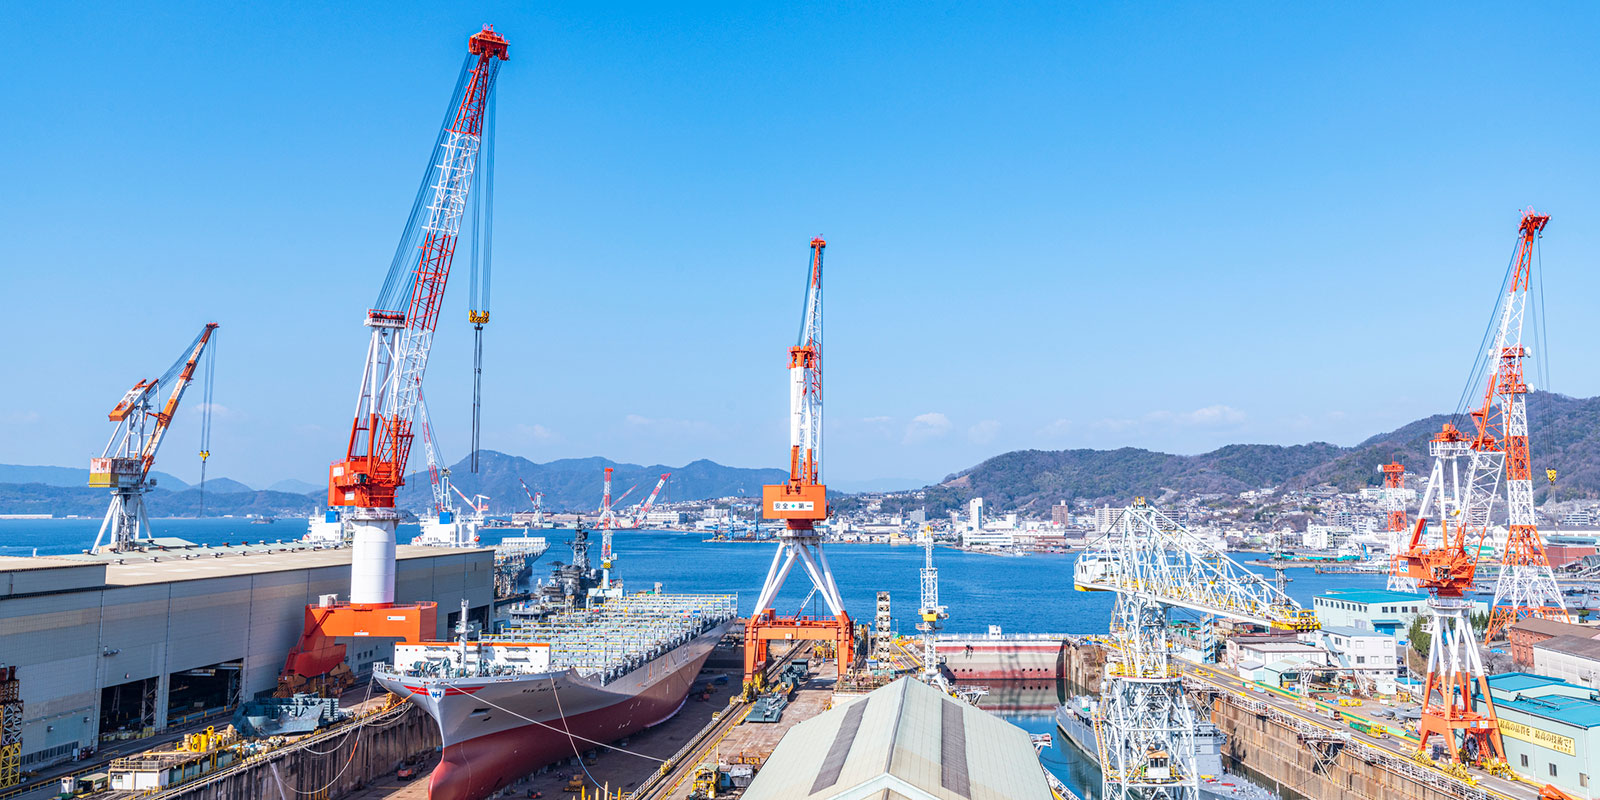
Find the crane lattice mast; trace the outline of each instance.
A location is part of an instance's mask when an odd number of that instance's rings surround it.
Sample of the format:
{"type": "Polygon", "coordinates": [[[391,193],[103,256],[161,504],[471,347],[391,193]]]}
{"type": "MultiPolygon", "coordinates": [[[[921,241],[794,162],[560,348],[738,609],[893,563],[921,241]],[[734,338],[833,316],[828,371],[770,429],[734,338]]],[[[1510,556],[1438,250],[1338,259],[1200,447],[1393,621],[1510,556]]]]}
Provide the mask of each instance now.
{"type": "Polygon", "coordinates": [[[1569,620],[1537,527],[1525,400],[1529,389],[1522,372],[1528,351],[1522,344],[1522,332],[1532,275],[1535,248],[1550,217],[1528,210],[1521,215],[1516,252],[1499,306],[1493,341],[1482,361],[1487,374],[1481,407],[1470,413],[1476,427],[1468,484],[1469,523],[1489,526],[1488,509],[1494,495],[1493,484],[1503,473],[1508,510],[1508,530],[1501,556],[1487,639],[1494,639],[1519,620],[1530,616],[1561,621],[1569,620]],[[1488,497],[1477,496],[1481,489],[1488,489],[1488,497]],[[1472,514],[1481,506],[1482,514],[1472,514]]]}
{"type": "Polygon", "coordinates": [[[633,527],[639,529],[645,522],[645,518],[653,506],[656,499],[671,476],[670,472],[661,474],[657,483],[650,494],[637,510],[634,516],[633,527]]]}
{"type": "Polygon", "coordinates": [[[137,549],[149,540],[150,525],[143,498],[154,483],[147,478],[183,395],[192,382],[199,361],[219,324],[207,323],[196,338],[160,377],[141,381],[134,385],[108,414],[108,420],[117,424],[100,458],[91,458],[89,486],[112,489],[112,499],[93,547],[98,552],[103,541],[111,552],[122,552],[137,549]]]}
{"type": "MultiPolygon", "coordinates": [[[[343,648],[335,639],[358,631],[371,636],[404,636],[414,641],[434,633],[436,603],[394,606],[396,491],[403,485],[427,364],[462,224],[469,211],[484,140],[493,130],[485,125],[501,64],[508,58],[508,42],[489,26],[469,37],[467,53],[415,201],[376,302],[367,311],[364,324],[371,330],[355,411],[344,457],[330,466],[328,505],[344,509],[352,530],[352,568],[349,605],[321,605],[307,608],[305,631],[285,662],[285,680],[324,675],[343,660],[343,648]]],[[[475,220],[487,204],[473,206],[475,220]]]]}
{"type": "Polygon", "coordinates": [[[1403,496],[1405,473],[1405,467],[1396,461],[1380,466],[1384,480],[1382,497],[1386,520],[1391,567],[1387,580],[1387,590],[1411,592],[1417,591],[1415,581],[1405,574],[1402,558],[1408,535],[1407,518],[1403,496]]]}
{"type": "Polygon", "coordinates": [[[924,523],[921,540],[925,553],[924,565],[920,571],[920,591],[919,620],[915,628],[921,633],[923,652],[920,678],[926,683],[948,691],[949,687],[940,667],[935,645],[935,636],[942,627],[942,621],[948,617],[947,607],[940,603],[938,589],[938,571],[933,562],[934,541],[931,528],[924,523]]]}
{"type": "Polygon", "coordinates": [[[788,349],[786,361],[790,378],[790,426],[789,478],[785,483],[763,486],[763,518],[785,521],[785,529],[779,533],[779,544],[746,628],[745,679],[747,690],[752,687],[767,653],[767,642],[773,638],[816,638],[822,635],[833,643],[841,674],[853,663],[854,631],[814,525],[829,515],[825,485],[821,481],[823,405],[822,400],[823,337],[822,272],[825,241],[819,237],[811,240],[805,300],[797,343],[788,349]],[[820,619],[778,617],[772,606],[794,564],[800,563],[826,606],[829,617],[820,619]]]}

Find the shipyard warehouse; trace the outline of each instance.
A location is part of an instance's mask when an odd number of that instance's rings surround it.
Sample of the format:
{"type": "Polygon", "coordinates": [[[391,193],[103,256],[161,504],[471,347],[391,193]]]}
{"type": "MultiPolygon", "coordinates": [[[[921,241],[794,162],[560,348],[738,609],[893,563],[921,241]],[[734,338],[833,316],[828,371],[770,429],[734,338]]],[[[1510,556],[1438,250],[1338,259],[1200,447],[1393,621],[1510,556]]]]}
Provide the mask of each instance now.
{"type": "MultiPolygon", "coordinates": [[[[349,590],[351,549],[279,544],[202,547],[175,540],[157,540],[166,544],[134,553],[30,558],[0,557],[0,651],[16,673],[22,706],[21,767],[30,771],[68,760],[102,742],[157,732],[276,689],[287,656],[300,637],[305,609],[324,596],[349,590]]],[[[435,634],[442,636],[456,621],[464,599],[471,619],[486,621],[493,598],[493,551],[401,546],[396,551],[395,591],[398,601],[437,600],[443,608],[435,634]]],[[[357,673],[392,655],[392,640],[345,639],[348,666],[357,673]]]]}

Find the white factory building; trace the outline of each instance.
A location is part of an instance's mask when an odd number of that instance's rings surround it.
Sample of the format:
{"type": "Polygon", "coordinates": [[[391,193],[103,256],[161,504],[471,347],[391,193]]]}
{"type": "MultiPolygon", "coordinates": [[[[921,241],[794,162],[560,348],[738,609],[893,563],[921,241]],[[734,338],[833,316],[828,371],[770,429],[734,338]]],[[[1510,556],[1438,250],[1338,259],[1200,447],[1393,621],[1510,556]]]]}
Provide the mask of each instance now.
{"type": "MultiPolygon", "coordinates": [[[[22,768],[28,770],[70,759],[82,748],[96,748],[101,740],[160,730],[203,712],[220,710],[275,688],[287,655],[302,633],[305,606],[326,594],[349,594],[351,550],[262,543],[250,546],[202,547],[175,540],[156,540],[166,547],[118,556],[0,557],[0,665],[15,666],[22,702],[22,768]]],[[[397,548],[395,602],[437,601],[439,636],[446,635],[466,599],[471,619],[487,620],[493,599],[493,551],[403,546],[397,548]]],[[[388,642],[358,638],[346,641],[349,664],[358,672],[392,652],[388,642]]]]}

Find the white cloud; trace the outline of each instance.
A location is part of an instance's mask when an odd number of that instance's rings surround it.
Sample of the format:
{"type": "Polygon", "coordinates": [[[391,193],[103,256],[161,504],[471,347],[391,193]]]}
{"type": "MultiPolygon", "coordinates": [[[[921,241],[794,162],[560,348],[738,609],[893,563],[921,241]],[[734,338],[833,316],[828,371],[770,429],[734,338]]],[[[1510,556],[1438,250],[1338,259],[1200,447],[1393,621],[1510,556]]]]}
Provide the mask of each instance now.
{"type": "Polygon", "coordinates": [[[1067,418],[1059,418],[1044,426],[1039,430],[1039,434],[1047,437],[1058,438],[1066,435],[1072,430],[1072,424],[1067,418]]]}
{"type": "Polygon", "coordinates": [[[36,411],[19,411],[7,413],[4,418],[5,422],[11,424],[31,424],[39,422],[42,418],[40,414],[36,411]]]}
{"type": "Polygon", "coordinates": [[[521,436],[537,441],[548,441],[555,438],[554,432],[541,424],[518,424],[515,431],[521,436]]]}
{"type": "Polygon", "coordinates": [[[936,412],[929,412],[915,416],[907,426],[904,439],[905,443],[910,444],[944,436],[951,429],[952,424],[946,415],[936,412]]]}
{"type": "Polygon", "coordinates": [[[1235,425],[1244,421],[1247,416],[1243,411],[1223,404],[1217,404],[1185,412],[1166,410],[1152,411],[1137,419],[1109,418],[1098,421],[1094,426],[1098,429],[1113,432],[1119,432],[1134,428],[1177,427],[1219,427],[1235,425]]]}
{"type": "Polygon", "coordinates": [[[967,432],[969,438],[972,442],[980,444],[988,444],[994,440],[1001,426],[997,420],[983,420],[970,427],[967,432]]]}
{"type": "Polygon", "coordinates": [[[1246,417],[1245,413],[1230,406],[1218,404],[1198,409],[1179,416],[1179,421],[1186,424],[1199,425],[1221,425],[1234,424],[1244,421],[1246,417]]]}

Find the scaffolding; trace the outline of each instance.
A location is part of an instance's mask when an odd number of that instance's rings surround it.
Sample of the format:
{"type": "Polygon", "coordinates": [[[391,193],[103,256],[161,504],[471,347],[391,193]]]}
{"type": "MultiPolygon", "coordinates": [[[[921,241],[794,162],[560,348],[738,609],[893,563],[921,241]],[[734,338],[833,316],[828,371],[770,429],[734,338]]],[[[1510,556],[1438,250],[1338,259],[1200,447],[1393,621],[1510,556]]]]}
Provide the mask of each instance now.
{"type": "Polygon", "coordinates": [[[887,660],[892,655],[894,634],[891,607],[891,594],[886,591],[879,591],[877,595],[877,602],[874,633],[874,658],[881,660],[887,660]]]}
{"type": "Polygon", "coordinates": [[[21,731],[23,707],[15,666],[0,666],[0,790],[20,783],[21,743],[21,731]]]}
{"type": "MultiPolygon", "coordinates": [[[[508,644],[536,644],[548,646],[549,666],[538,671],[569,670],[607,684],[736,616],[737,594],[693,595],[646,593],[618,596],[592,606],[540,616],[517,616],[497,634],[484,636],[471,643],[479,649],[508,644]]],[[[475,676],[520,674],[531,668],[527,665],[479,659],[463,661],[475,676]]]]}

